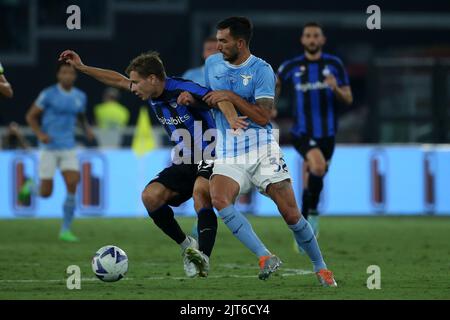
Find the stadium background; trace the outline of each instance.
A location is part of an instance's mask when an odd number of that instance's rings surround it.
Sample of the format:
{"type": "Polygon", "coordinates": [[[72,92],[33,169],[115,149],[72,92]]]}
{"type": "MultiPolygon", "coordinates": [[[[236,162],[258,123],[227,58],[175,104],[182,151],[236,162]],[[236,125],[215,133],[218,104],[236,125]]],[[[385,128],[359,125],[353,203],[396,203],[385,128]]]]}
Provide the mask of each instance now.
{"type": "MultiPolygon", "coordinates": [[[[355,100],[352,108],[341,108],[339,143],[327,180],[321,207],[326,216],[321,218],[320,245],[328,264],[336,276],[339,290],[324,290],[318,286],[308,259],[294,252],[292,236],[267,199],[257,194],[246,211],[263,216],[249,216],[255,231],[283,260],[283,268],[268,282],[257,281],[257,261],[220,222],[209,279],[185,279],[179,250],[146,216],[140,201],[140,190],[157,171],[168,163],[168,145],[153,117],[153,131],[160,148],[140,157],[130,148],[142,103],[130,94],[123,93],[120,101],[132,111],[130,125],[121,132],[119,149],[88,144],[79,136],[79,153],[83,171],[76,216],[95,216],[88,219],[75,219],[74,230],[82,241],[74,244],[57,241],[64,191],[61,178],[57,173],[54,194],[50,200],[33,199],[29,205],[18,204],[16,191],[27,176],[36,179],[37,150],[0,150],[0,299],[293,299],[449,299],[448,231],[450,168],[450,96],[449,57],[450,5],[448,1],[293,1],[243,1],[169,0],[165,1],[121,0],[0,0],[0,60],[15,91],[14,99],[0,99],[0,136],[11,121],[17,121],[30,144],[36,146],[36,138],[25,125],[24,114],[42,88],[54,83],[55,63],[59,53],[66,48],[77,49],[86,64],[123,71],[133,56],[151,49],[160,50],[169,75],[180,75],[188,68],[200,65],[201,40],[211,34],[218,19],[233,14],[248,15],[256,24],[252,52],[266,60],[276,69],[281,62],[302,52],[298,42],[301,24],[315,19],[324,25],[328,41],[325,50],[342,57],[348,71],[355,100]],[[90,263],[93,253],[102,246],[113,242],[127,252],[130,262],[129,274],[120,282],[108,285],[94,278],[90,263]],[[82,11],[82,30],[69,32],[65,27],[67,16],[65,9],[71,4],[78,4],[82,11]],[[366,29],[367,7],[375,3],[381,7],[381,30],[366,29]],[[67,290],[68,265],[79,265],[82,273],[82,290],[67,290]],[[381,266],[381,290],[367,290],[369,265],[381,266]]],[[[291,120],[290,95],[284,95],[278,104],[279,116],[275,121],[281,131],[281,139],[294,180],[298,201],[301,187],[300,158],[286,142],[291,120]]],[[[76,85],[88,93],[90,121],[94,121],[93,106],[101,101],[104,85],[80,74],[76,85]]],[[[183,230],[191,230],[194,221],[192,217],[178,217],[183,230]]],[[[191,202],[177,210],[178,215],[192,215],[191,202]]],[[[166,312],[176,317],[177,308],[169,308],[166,312]]]]}
{"type": "MultiPolygon", "coordinates": [[[[82,30],[68,31],[65,24],[68,15],[65,11],[72,1],[5,0],[0,2],[0,16],[2,35],[0,59],[15,90],[14,100],[1,100],[0,126],[5,126],[12,121],[25,125],[24,114],[42,88],[54,83],[56,56],[66,48],[76,49],[86,64],[123,71],[131,58],[152,48],[160,52],[169,75],[180,75],[190,67],[201,65],[202,40],[213,33],[216,20],[232,14],[245,14],[252,18],[255,28],[252,52],[268,61],[275,71],[281,62],[302,52],[298,40],[302,24],[313,19],[323,23],[328,41],[324,50],[341,56],[348,71],[354,96],[353,107],[340,107],[340,132],[337,137],[339,145],[326,182],[321,204],[323,214],[450,214],[450,204],[447,194],[450,187],[450,152],[444,144],[450,139],[450,45],[445,40],[450,28],[450,9],[443,3],[408,2],[408,7],[380,0],[382,30],[368,30],[366,25],[368,1],[352,1],[336,4],[332,1],[308,2],[292,2],[246,1],[242,3],[212,3],[205,1],[127,1],[117,0],[77,1],[82,13],[82,30]],[[360,164],[359,172],[354,171],[356,162],[360,164]]],[[[121,132],[118,146],[122,151],[112,151],[100,143],[89,145],[79,136],[80,151],[93,157],[85,171],[79,198],[81,213],[87,215],[145,215],[139,200],[139,191],[168,161],[165,152],[150,153],[145,158],[134,156],[130,149],[140,108],[144,104],[130,94],[123,93],[119,101],[131,110],[129,127],[121,132]],[[122,154],[126,168],[139,168],[122,176],[112,162],[118,154],[122,154]],[[131,195],[115,202],[124,182],[131,195]]],[[[64,196],[60,177],[57,177],[56,194],[49,200],[35,199],[31,205],[24,207],[16,203],[16,190],[26,177],[35,175],[36,153],[0,152],[0,217],[27,216],[58,216],[57,205],[64,196]]],[[[289,90],[285,90],[278,104],[278,117],[274,120],[280,131],[280,141],[285,147],[299,200],[301,187],[300,158],[287,145],[293,110],[289,90]]],[[[76,85],[88,93],[88,118],[94,124],[93,105],[101,102],[104,85],[81,74],[76,85]]],[[[253,194],[251,213],[266,215],[276,213],[275,207],[259,195],[253,194]]],[[[155,138],[160,149],[170,145],[156,119],[151,115],[155,138]]],[[[194,215],[190,202],[178,209],[177,214],[194,215]]],[[[37,140],[28,128],[22,128],[26,137],[34,147],[37,140]]]]}

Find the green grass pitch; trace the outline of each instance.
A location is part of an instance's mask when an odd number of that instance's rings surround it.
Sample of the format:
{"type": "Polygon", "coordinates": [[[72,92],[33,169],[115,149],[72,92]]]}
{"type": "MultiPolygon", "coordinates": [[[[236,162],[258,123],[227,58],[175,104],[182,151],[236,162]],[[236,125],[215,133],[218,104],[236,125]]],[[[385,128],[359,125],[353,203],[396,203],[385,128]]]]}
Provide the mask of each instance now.
{"type": "MultiPolygon", "coordinates": [[[[56,239],[60,221],[55,219],[11,220],[0,220],[0,299],[209,299],[286,299],[293,300],[316,299],[450,299],[450,218],[430,217],[322,217],[319,243],[328,266],[335,274],[339,288],[324,288],[319,285],[307,256],[294,252],[292,234],[280,217],[268,218],[250,217],[254,229],[270,250],[281,258],[283,265],[268,281],[262,281],[257,278],[257,258],[235,239],[221,221],[211,262],[210,278],[186,279],[184,275],[179,247],[157,229],[149,219],[79,219],[74,221],[74,231],[82,241],[74,244],[62,243],[56,239]],[[126,278],[114,283],[105,283],[95,278],[90,265],[92,256],[96,250],[107,244],[114,244],[125,250],[129,258],[129,270],[126,278]],[[66,286],[67,275],[66,270],[69,265],[80,265],[82,281],[80,290],[68,290],[66,286]],[[366,285],[369,275],[366,268],[370,265],[378,265],[381,269],[381,290],[369,290],[366,285]]],[[[191,230],[194,218],[178,218],[185,232],[191,230]]]]}

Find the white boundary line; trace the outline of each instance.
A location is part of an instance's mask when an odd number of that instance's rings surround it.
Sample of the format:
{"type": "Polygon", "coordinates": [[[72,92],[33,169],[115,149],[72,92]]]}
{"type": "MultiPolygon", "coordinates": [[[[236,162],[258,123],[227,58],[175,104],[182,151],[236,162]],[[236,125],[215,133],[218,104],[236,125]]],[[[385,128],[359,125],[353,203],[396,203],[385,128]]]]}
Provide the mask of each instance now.
{"type": "MultiPolygon", "coordinates": [[[[64,283],[67,279],[5,279],[0,279],[0,283],[56,283],[60,282],[64,283]]],[[[156,276],[154,277],[146,277],[138,279],[134,278],[126,277],[121,280],[123,281],[143,281],[166,280],[193,280],[197,278],[179,277],[156,276]]],[[[283,277],[300,276],[304,275],[313,274],[313,272],[309,270],[297,269],[282,269],[283,273],[278,273],[279,276],[283,277]]],[[[217,279],[234,278],[257,278],[257,275],[248,275],[226,274],[220,275],[211,275],[207,278],[217,279]]],[[[92,277],[93,278],[81,278],[81,282],[93,282],[100,281],[96,278],[92,277]]],[[[238,265],[233,266],[231,265],[221,265],[227,268],[234,268],[247,269],[242,267],[238,265]]]]}

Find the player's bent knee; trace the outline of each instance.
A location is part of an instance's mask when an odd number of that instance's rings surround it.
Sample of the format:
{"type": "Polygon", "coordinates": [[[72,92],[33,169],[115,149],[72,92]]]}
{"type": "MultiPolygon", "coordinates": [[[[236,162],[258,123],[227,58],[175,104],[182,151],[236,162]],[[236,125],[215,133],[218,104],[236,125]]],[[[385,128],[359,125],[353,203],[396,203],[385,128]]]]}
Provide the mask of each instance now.
{"type": "Polygon", "coordinates": [[[211,201],[212,199],[212,203],[213,207],[217,209],[217,210],[221,210],[231,205],[232,203],[231,201],[224,196],[222,195],[213,195],[211,201]]]}
{"type": "Polygon", "coordinates": [[[197,209],[197,207],[200,209],[206,207],[211,207],[211,198],[208,191],[201,188],[197,188],[199,189],[194,189],[193,194],[194,205],[197,209]]]}
{"type": "Polygon", "coordinates": [[[326,163],[319,163],[321,164],[317,164],[310,166],[310,167],[309,171],[316,176],[321,177],[322,177],[326,174],[327,168],[327,167],[326,163]]]}
{"type": "Polygon", "coordinates": [[[49,198],[51,196],[52,192],[52,190],[41,190],[40,193],[40,197],[45,198],[49,198]]]}
{"type": "Polygon", "coordinates": [[[144,205],[149,211],[153,211],[157,209],[161,206],[161,195],[157,192],[155,192],[147,187],[142,193],[141,196],[142,201],[144,205]]]}

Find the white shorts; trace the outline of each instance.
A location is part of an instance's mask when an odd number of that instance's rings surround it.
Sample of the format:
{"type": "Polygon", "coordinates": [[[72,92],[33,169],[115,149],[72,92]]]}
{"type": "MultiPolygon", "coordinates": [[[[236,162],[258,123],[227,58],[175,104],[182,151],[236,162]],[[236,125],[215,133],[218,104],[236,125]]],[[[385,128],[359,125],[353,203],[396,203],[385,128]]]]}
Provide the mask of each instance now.
{"type": "Polygon", "coordinates": [[[79,171],[79,162],[77,157],[76,150],[72,149],[67,150],[45,150],[41,151],[40,157],[39,168],[39,179],[52,179],[54,176],[57,167],[62,171],[79,171]]]}
{"type": "Polygon", "coordinates": [[[213,175],[221,175],[229,177],[238,183],[240,187],[239,194],[244,194],[249,192],[253,186],[257,187],[260,193],[266,195],[266,189],[270,184],[280,182],[291,178],[281,150],[277,144],[272,146],[272,151],[270,156],[266,150],[258,153],[255,161],[248,161],[248,156],[244,155],[233,158],[219,159],[214,161],[213,175]]]}

